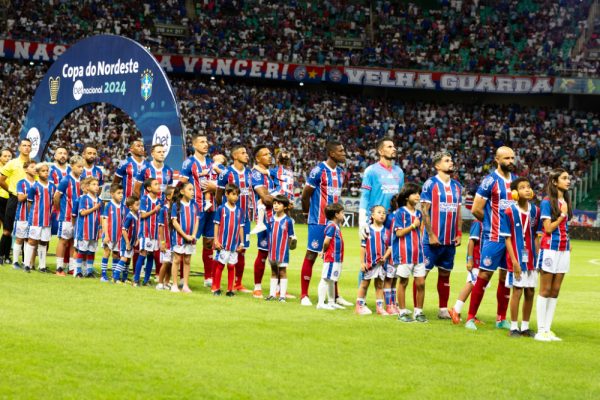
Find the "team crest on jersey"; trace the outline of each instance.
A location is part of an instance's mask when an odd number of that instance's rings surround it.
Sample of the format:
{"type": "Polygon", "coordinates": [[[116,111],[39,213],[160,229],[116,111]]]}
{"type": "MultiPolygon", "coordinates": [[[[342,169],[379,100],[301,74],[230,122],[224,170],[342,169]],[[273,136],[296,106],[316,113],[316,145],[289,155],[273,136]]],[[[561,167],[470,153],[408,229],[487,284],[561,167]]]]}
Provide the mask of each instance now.
{"type": "Polygon", "coordinates": [[[254,179],[262,179],[263,175],[260,171],[256,170],[254,170],[253,172],[252,170],[252,175],[254,179]]]}
{"type": "Polygon", "coordinates": [[[319,242],[317,240],[313,240],[311,243],[311,248],[316,249],[318,249],[319,245],[319,242]]]}
{"type": "Polygon", "coordinates": [[[320,170],[318,166],[316,167],[315,167],[311,170],[310,175],[311,178],[316,178],[316,177],[318,174],[320,170]]]}
{"type": "Polygon", "coordinates": [[[494,180],[492,176],[488,176],[482,181],[481,185],[483,189],[487,190],[494,182],[494,180]]]}
{"type": "Polygon", "coordinates": [[[483,261],[484,266],[488,267],[492,265],[492,261],[491,257],[487,256],[489,257],[485,257],[483,261]]]}
{"type": "Polygon", "coordinates": [[[431,179],[428,179],[424,184],[422,190],[423,192],[427,192],[433,183],[431,179]]]}

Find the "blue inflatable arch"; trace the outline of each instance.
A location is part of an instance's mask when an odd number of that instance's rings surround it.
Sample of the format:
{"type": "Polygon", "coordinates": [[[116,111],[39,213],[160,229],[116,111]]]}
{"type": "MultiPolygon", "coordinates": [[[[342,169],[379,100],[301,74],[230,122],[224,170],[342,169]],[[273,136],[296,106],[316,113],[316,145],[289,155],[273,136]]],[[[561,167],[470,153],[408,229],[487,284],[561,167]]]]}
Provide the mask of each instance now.
{"type": "Polygon", "coordinates": [[[107,103],[118,108],[130,116],[141,133],[146,146],[156,143],[164,144],[167,149],[166,163],[174,167],[182,165],[185,155],[185,143],[180,118],[180,114],[173,90],[164,72],[157,61],[142,45],[128,38],[112,35],[99,35],[81,40],[71,47],[53,63],[36,90],[20,133],[20,138],[27,138],[32,141],[32,159],[41,159],[56,128],[64,118],[74,110],[84,105],[92,103],[107,103]]]}

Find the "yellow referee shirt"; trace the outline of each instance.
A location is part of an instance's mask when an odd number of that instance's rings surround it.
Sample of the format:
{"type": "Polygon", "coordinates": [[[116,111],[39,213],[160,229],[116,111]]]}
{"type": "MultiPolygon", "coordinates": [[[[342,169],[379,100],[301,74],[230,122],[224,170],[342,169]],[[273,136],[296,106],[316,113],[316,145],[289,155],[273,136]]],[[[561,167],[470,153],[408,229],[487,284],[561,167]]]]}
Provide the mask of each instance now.
{"type": "Polygon", "coordinates": [[[9,193],[16,196],[16,186],[18,182],[26,177],[26,174],[23,166],[25,161],[20,156],[9,161],[0,169],[0,173],[6,177],[6,182],[9,189],[9,193]]]}

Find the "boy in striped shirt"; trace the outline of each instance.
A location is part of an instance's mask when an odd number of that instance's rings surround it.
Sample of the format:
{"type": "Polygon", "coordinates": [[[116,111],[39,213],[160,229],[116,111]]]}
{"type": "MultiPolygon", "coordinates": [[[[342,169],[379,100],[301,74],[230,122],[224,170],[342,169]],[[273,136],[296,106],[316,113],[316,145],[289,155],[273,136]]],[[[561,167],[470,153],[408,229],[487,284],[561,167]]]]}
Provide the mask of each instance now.
{"type": "Polygon", "coordinates": [[[162,191],[160,182],[155,178],[149,178],[144,181],[143,187],[147,194],[141,197],[140,203],[139,222],[139,256],[135,266],[133,286],[136,287],[140,285],[140,279],[141,271],[145,260],[146,262],[143,284],[144,286],[148,285],[154,262],[154,252],[159,250],[158,237],[158,214],[160,211],[163,203],[161,199],[162,191]]]}
{"type": "Polygon", "coordinates": [[[512,289],[510,305],[511,323],[509,337],[515,337],[525,336],[530,337],[536,336],[529,328],[529,319],[532,311],[535,288],[537,284],[537,273],[535,269],[536,241],[536,233],[539,229],[540,215],[538,207],[529,202],[533,197],[533,192],[527,178],[520,177],[511,182],[511,188],[513,195],[513,199],[517,199],[518,203],[507,208],[502,216],[501,235],[505,236],[505,241],[507,252],[506,262],[508,271],[505,286],[512,289]],[[518,310],[521,297],[524,291],[524,296],[522,321],[520,331],[518,324],[518,310]]]}
{"type": "Polygon", "coordinates": [[[28,197],[29,191],[32,185],[35,184],[36,168],[36,162],[32,160],[24,162],[23,167],[26,173],[26,177],[18,182],[16,188],[18,201],[17,206],[13,231],[13,236],[15,237],[15,241],[13,245],[13,269],[20,269],[21,267],[19,263],[22,248],[28,237],[28,229],[29,225],[28,220],[28,197]]]}
{"type": "Polygon", "coordinates": [[[213,276],[212,289],[213,294],[217,296],[221,295],[221,290],[220,288],[223,269],[227,266],[228,272],[228,289],[226,294],[229,298],[235,295],[233,291],[234,275],[234,266],[238,261],[238,253],[243,251],[244,247],[242,238],[244,233],[244,216],[241,208],[236,205],[240,195],[240,190],[235,184],[227,184],[225,187],[225,194],[227,202],[218,208],[214,217],[214,231],[215,233],[214,246],[217,251],[215,259],[215,268],[213,276]]]}
{"type": "Polygon", "coordinates": [[[83,277],[82,269],[84,259],[86,262],[86,272],[85,277],[93,278],[95,274],[93,267],[94,259],[98,244],[98,236],[100,224],[100,211],[102,204],[98,197],[99,189],[99,179],[92,177],[87,177],[80,183],[84,194],[78,200],[77,212],[76,235],[75,247],[77,251],[76,262],[76,269],[74,277],[79,278],[83,277]]]}
{"type": "Polygon", "coordinates": [[[324,231],[323,252],[323,258],[324,262],[321,279],[318,286],[318,303],[316,308],[326,310],[345,309],[345,307],[336,303],[335,290],[335,284],[339,279],[342,271],[342,267],[344,251],[344,243],[340,227],[344,220],[344,209],[342,205],[338,203],[334,203],[325,206],[325,215],[328,221],[324,231]],[[324,303],[327,297],[329,303],[324,303]]]}
{"type": "Polygon", "coordinates": [[[60,276],[65,276],[64,267],[65,254],[71,253],[70,260],[71,270],[73,270],[75,263],[75,250],[73,245],[74,233],[74,226],[73,209],[77,204],[78,198],[81,194],[80,187],[80,177],[84,167],[84,159],[79,155],[75,155],[70,158],[70,162],[71,171],[68,175],[60,180],[53,200],[55,208],[59,209],[58,218],[58,242],[56,252],[56,274],[60,276]]]}
{"type": "Polygon", "coordinates": [[[287,267],[289,263],[289,250],[295,248],[296,240],[293,220],[286,213],[290,203],[288,198],[283,195],[276,195],[273,200],[273,209],[274,215],[267,223],[267,231],[269,239],[268,250],[268,258],[272,271],[270,289],[270,293],[266,300],[275,300],[279,286],[279,302],[285,302],[286,298],[288,282],[287,275],[287,267]]]}
{"type": "Polygon", "coordinates": [[[392,228],[392,259],[397,275],[400,279],[398,285],[398,299],[400,310],[398,318],[401,322],[411,322],[415,321],[423,323],[429,322],[423,312],[423,306],[426,270],[421,228],[422,214],[416,207],[420,201],[420,187],[414,183],[407,183],[399,193],[397,202],[400,207],[396,212],[392,228]],[[406,288],[411,274],[413,275],[416,291],[416,299],[414,313],[414,320],[410,317],[410,313],[406,307],[406,288]]]}
{"type": "Polygon", "coordinates": [[[54,184],[49,181],[49,166],[45,163],[41,163],[36,165],[36,170],[38,177],[38,181],[33,184],[29,190],[28,196],[28,200],[31,204],[29,209],[28,220],[29,227],[28,234],[28,241],[24,246],[24,257],[25,271],[29,273],[33,265],[33,256],[37,248],[39,260],[39,272],[48,272],[46,265],[47,246],[51,236],[51,225],[52,199],[56,188],[54,184]]]}
{"type": "Polygon", "coordinates": [[[105,204],[102,213],[103,249],[103,257],[101,261],[101,282],[109,282],[107,275],[108,261],[112,253],[112,263],[113,275],[119,260],[119,243],[121,235],[121,228],[123,216],[123,208],[122,204],[123,194],[123,190],[120,186],[112,184],[110,190],[111,200],[105,204]]]}
{"type": "Polygon", "coordinates": [[[137,232],[138,226],[138,213],[140,205],[139,197],[134,196],[128,196],[125,202],[126,208],[121,230],[120,247],[119,251],[120,259],[117,267],[115,271],[113,271],[113,282],[116,283],[127,281],[128,268],[128,264],[133,255],[134,249],[138,244],[137,232]]]}
{"type": "Polygon", "coordinates": [[[371,310],[366,306],[365,297],[371,280],[374,280],[374,284],[376,289],[376,313],[382,315],[389,315],[384,308],[383,290],[383,286],[385,275],[384,266],[391,253],[391,249],[388,245],[389,241],[389,231],[385,228],[384,224],[386,220],[386,210],[384,206],[379,205],[372,208],[371,213],[372,223],[369,227],[369,234],[366,238],[361,240],[361,263],[362,279],[358,291],[355,312],[360,315],[365,315],[372,314],[371,310]]]}

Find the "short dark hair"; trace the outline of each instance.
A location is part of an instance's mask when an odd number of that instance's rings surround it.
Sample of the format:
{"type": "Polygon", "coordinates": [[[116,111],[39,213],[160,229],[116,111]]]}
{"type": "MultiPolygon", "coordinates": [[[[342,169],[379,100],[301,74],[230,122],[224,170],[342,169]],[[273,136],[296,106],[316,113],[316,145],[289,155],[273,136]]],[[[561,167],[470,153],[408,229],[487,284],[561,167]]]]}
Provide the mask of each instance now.
{"type": "Polygon", "coordinates": [[[234,145],[233,146],[230,150],[230,156],[231,156],[236,152],[241,149],[245,148],[245,146],[239,143],[234,145]]]}
{"type": "Polygon", "coordinates": [[[397,208],[399,208],[406,205],[408,199],[411,195],[416,193],[420,193],[421,189],[419,185],[413,182],[408,182],[410,183],[405,184],[398,195],[397,202],[397,208]]]}
{"type": "Polygon", "coordinates": [[[518,177],[518,178],[512,181],[510,185],[510,189],[513,190],[518,190],[519,183],[526,182],[531,184],[530,180],[526,177],[518,177]]]}
{"type": "Polygon", "coordinates": [[[270,148],[266,145],[264,144],[260,144],[256,146],[255,146],[253,150],[253,157],[256,159],[257,156],[259,151],[266,148],[266,149],[270,148]]]}
{"type": "Polygon", "coordinates": [[[114,184],[110,186],[110,194],[116,193],[119,190],[123,190],[123,188],[119,185],[114,184]]]}
{"type": "Polygon", "coordinates": [[[32,143],[30,139],[26,138],[24,138],[20,140],[19,144],[21,144],[25,141],[29,142],[30,144],[32,143]]]}
{"type": "Polygon", "coordinates": [[[30,165],[35,164],[36,164],[36,161],[32,159],[28,160],[23,163],[23,169],[25,169],[29,167],[30,165]]]}
{"type": "Polygon", "coordinates": [[[338,203],[333,203],[326,206],[325,211],[326,218],[331,221],[335,216],[337,214],[342,211],[344,211],[344,208],[342,204],[338,203]]]}
{"type": "Polygon", "coordinates": [[[285,207],[289,206],[290,202],[288,198],[286,196],[282,195],[276,195],[275,197],[274,195],[273,201],[281,204],[285,206],[285,207]]]}
{"type": "Polygon", "coordinates": [[[137,196],[129,196],[128,198],[127,196],[125,203],[128,208],[129,208],[136,202],[140,200],[137,196]]]}
{"type": "Polygon", "coordinates": [[[383,146],[385,142],[389,142],[388,141],[393,143],[393,139],[389,137],[385,137],[380,139],[376,142],[376,150],[379,151],[383,146]]]}
{"type": "Polygon", "coordinates": [[[326,143],[326,149],[327,155],[331,152],[335,150],[335,148],[339,146],[343,146],[343,144],[339,141],[335,140],[331,140],[326,143]]]}
{"type": "Polygon", "coordinates": [[[155,178],[147,178],[143,183],[143,187],[147,190],[151,187],[153,181],[158,180],[155,178]]]}
{"type": "Polygon", "coordinates": [[[225,193],[228,194],[234,192],[235,192],[238,194],[240,194],[240,189],[237,185],[230,183],[228,183],[225,187],[225,193]]]}
{"type": "Polygon", "coordinates": [[[438,164],[443,158],[444,157],[448,156],[448,157],[452,158],[452,155],[447,151],[443,150],[437,152],[433,155],[432,160],[434,166],[438,164]]]}
{"type": "Polygon", "coordinates": [[[151,148],[151,152],[153,152],[155,148],[161,146],[159,147],[164,147],[164,145],[160,143],[156,143],[152,145],[151,148]]]}

